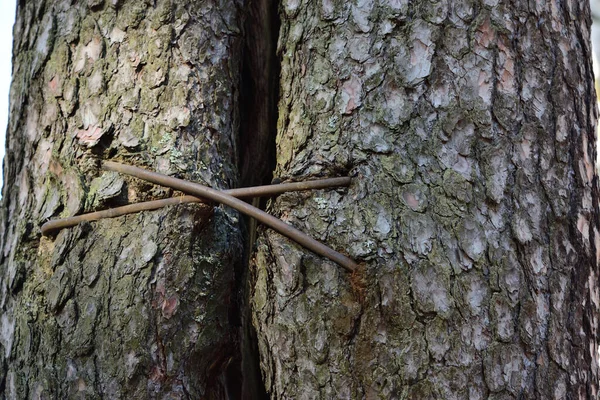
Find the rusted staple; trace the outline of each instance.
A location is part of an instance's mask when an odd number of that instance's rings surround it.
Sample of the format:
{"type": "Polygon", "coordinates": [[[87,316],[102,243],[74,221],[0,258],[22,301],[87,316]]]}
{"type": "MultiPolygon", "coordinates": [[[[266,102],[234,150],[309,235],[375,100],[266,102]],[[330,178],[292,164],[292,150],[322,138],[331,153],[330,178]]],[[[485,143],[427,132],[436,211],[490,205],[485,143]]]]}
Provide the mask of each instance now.
{"type": "MultiPolygon", "coordinates": [[[[335,178],[317,181],[312,181],[227,190],[228,191],[220,191],[195,183],[171,177],[139,168],[114,162],[103,162],[102,169],[127,174],[153,183],[169,187],[194,195],[181,198],[175,198],[135,204],[95,213],[87,214],[89,219],[80,219],[76,223],[86,220],[95,220],[103,217],[98,214],[105,213],[109,216],[116,216],[132,212],[138,207],[138,211],[155,209],[170,204],[178,204],[184,202],[196,202],[203,201],[195,196],[224,204],[252,217],[317,254],[326,257],[352,272],[356,271],[358,266],[352,259],[330,248],[282,221],[235,197],[251,197],[271,195],[294,190],[302,190],[340,186],[348,186],[352,178],[335,178]]],[[[42,233],[67,226],[58,226],[63,221],[70,220],[71,224],[74,219],[86,217],[82,215],[62,220],[50,221],[42,226],[42,233]]]]}

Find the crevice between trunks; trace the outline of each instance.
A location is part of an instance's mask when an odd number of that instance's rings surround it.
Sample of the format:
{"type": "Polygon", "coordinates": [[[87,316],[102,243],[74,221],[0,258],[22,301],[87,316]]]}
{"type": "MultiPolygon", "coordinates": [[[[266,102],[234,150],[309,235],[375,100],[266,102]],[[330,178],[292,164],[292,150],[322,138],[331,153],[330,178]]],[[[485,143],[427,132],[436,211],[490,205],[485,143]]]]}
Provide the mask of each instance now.
{"type": "MultiPolygon", "coordinates": [[[[244,49],[240,87],[240,119],[238,164],[240,173],[240,187],[271,184],[276,158],[275,144],[277,125],[277,109],[279,81],[279,60],[276,53],[280,22],[276,2],[268,0],[250,0],[246,7],[244,29],[244,49]]],[[[268,399],[261,374],[257,336],[252,323],[251,305],[250,301],[252,281],[250,262],[256,238],[256,223],[250,219],[246,219],[245,248],[244,263],[236,273],[238,285],[238,302],[241,328],[240,340],[241,399],[268,399]]],[[[253,204],[264,210],[267,198],[253,204]]]]}

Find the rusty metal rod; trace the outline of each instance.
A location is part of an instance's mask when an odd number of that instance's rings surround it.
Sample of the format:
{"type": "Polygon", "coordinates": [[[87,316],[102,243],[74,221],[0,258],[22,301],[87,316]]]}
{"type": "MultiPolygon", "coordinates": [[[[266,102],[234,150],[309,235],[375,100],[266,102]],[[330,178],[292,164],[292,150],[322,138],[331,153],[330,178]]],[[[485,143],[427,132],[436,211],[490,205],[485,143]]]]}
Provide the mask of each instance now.
{"type": "Polygon", "coordinates": [[[114,162],[107,161],[102,163],[102,168],[109,171],[113,171],[126,174],[157,184],[175,189],[203,198],[227,205],[243,213],[252,217],[283,235],[295,241],[308,249],[337,263],[346,269],[352,272],[356,271],[358,266],[352,259],[332,249],[277,218],[230,195],[214,189],[195,183],[153,172],[148,171],[134,166],[126,165],[114,162]]]}
{"type": "MultiPolygon", "coordinates": [[[[54,231],[74,226],[85,221],[94,221],[105,218],[112,218],[133,213],[158,209],[171,205],[199,202],[207,202],[197,197],[187,195],[177,197],[137,203],[84,214],[65,218],[50,220],[42,225],[41,229],[42,235],[47,235],[54,231]]],[[[337,178],[332,178],[308,181],[250,187],[233,189],[222,191],[225,193],[238,198],[270,196],[287,192],[349,186],[351,182],[351,178],[347,177],[341,177],[337,178]]]]}
{"type": "MultiPolygon", "coordinates": [[[[157,184],[169,187],[229,206],[243,213],[252,217],[308,249],[337,263],[351,272],[356,272],[358,265],[352,259],[332,249],[275,217],[232,196],[230,191],[226,193],[195,183],[138,168],[133,166],[107,161],[102,164],[102,169],[126,174],[157,184]]],[[[252,193],[252,188],[235,189],[240,197],[257,196],[252,193]]],[[[265,186],[258,190],[263,196],[269,193],[265,186]]],[[[299,182],[298,184],[305,184],[309,182],[299,182]]],[[[282,184],[286,185],[296,185],[294,184],[282,184]]]]}
{"type": "Polygon", "coordinates": [[[134,166],[126,165],[114,162],[107,161],[102,164],[102,168],[109,171],[113,171],[126,174],[157,184],[169,187],[203,198],[227,205],[245,214],[250,216],[319,255],[326,257],[352,272],[356,271],[358,266],[353,260],[321,243],[277,218],[230,195],[214,189],[195,183],[149,171],[134,166]]]}
{"type": "Polygon", "coordinates": [[[109,209],[65,218],[50,220],[42,225],[41,229],[42,235],[48,235],[55,231],[74,226],[85,221],[94,221],[105,218],[112,218],[124,215],[138,212],[158,209],[170,205],[194,202],[202,202],[201,199],[191,196],[183,196],[159,200],[143,202],[109,209]]]}

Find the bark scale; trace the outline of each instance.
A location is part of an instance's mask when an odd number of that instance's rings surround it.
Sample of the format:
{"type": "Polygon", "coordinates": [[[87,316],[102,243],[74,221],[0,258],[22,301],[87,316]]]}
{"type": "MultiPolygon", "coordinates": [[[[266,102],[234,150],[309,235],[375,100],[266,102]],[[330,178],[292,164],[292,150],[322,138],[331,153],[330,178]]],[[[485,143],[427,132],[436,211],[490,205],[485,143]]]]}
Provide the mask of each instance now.
{"type": "Polygon", "coordinates": [[[40,237],[39,225],[51,217],[66,216],[125,203],[169,196],[171,191],[99,169],[101,159],[121,160],[220,188],[236,187],[238,178],[237,163],[238,100],[241,40],[240,3],[234,0],[210,1],[66,1],[19,2],[14,33],[14,69],[2,205],[0,300],[1,388],[6,398],[227,398],[239,391],[239,318],[237,314],[235,272],[242,262],[243,239],[237,214],[229,210],[198,205],[179,206],[116,219],[100,221],[61,231],[56,238],[40,237]]]}
{"type": "Polygon", "coordinates": [[[348,191],[283,195],[271,204],[270,211],[365,264],[363,293],[339,267],[311,254],[269,231],[262,232],[254,262],[253,312],[266,388],[273,398],[442,398],[447,399],[598,398],[598,265],[600,249],[597,179],[594,166],[596,113],[589,40],[590,15],[587,2],[469,0],[451,2],[284,0],[280,9],[281,23],[279,50],[281,69],[276,176],[302,178],[348,171],[357,178],[348,191]]]}

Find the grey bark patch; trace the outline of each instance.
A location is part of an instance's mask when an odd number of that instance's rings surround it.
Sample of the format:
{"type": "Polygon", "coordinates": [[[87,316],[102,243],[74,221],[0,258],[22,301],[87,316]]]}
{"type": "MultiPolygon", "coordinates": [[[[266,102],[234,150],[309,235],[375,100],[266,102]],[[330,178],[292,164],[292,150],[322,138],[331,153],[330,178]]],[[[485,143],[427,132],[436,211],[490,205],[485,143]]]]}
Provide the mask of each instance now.
{"type": "Polygon", "coordinates": [[[66,302],[72,294],[73,290],[73,284],[71,278],[71,273],[66,266],[63,265],[58,267],[48,282],[46,290],[49,309],[54,312],[66,302]]]}
{"type": "Polygon", "coordinates": [[[122,177],[118,173],[109,171],[103,173],[100,177],[96,178],[91,182],[90,189],[90,194],[88,195],[89,203],[95,207],[101,204],[105,201],[116,197],[120,195],[123,187],[124,182],[122,177]]]}
{"type": "Polygon", "coordinates": [[[411,291],[418,310],[425,313],[430,313],[435,312],[448,317],[454,304],[450,291],[450,284],[448,275],[448,271],[438,271],[434,265],[426,262],[421,262],[414,270],[411,275],[411,291]]]}

